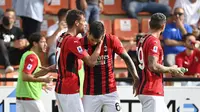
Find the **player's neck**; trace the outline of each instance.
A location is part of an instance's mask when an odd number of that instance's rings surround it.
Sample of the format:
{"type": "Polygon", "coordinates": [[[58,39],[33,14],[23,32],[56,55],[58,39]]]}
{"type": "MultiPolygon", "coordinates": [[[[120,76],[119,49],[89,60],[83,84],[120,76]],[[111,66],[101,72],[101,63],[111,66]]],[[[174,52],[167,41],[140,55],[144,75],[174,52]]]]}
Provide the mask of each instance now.
{"type": "Polygon", "coordinates": [[[157,38],[159,38],[160,37],[161,31],[155,31],[153,30],[149,33],[152,33],[150,34],[157,38]]]}
{"type": "Polygon", "coordinates": [[[39,55],[40,57],[40,53],[36,48],[32,47],[30,50],[34,52],[36,55],[37,53],[37,55],[40,59],[39,55]]]}
{"type": "Polygon", "coordinates": [[[195,50],[191,50],[189,49],[187,47],[185,51],[188,56],[191,55],[194,51],[195,50]]]}
{"type": "Polygon", "coordinates": [[[68,28],[67,34],[69,34],[73,36],[76,36],[78,34],[76,29],[72,28],[70,28],[69,30],[68,28]]]}

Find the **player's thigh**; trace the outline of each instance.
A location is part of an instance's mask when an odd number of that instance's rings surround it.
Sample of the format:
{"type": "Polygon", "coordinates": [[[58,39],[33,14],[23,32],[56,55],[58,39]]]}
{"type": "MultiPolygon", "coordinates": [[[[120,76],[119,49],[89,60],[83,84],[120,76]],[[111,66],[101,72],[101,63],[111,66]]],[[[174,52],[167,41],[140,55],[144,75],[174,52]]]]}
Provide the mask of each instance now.
{"type": "Polygon", "coordinates": [[[101,97],[98,95],[84,95],[83,98],[82,102],[83,102],[84,111],[87,112],[101,112],[101,111],[103,104],[101,100],[101,97]]]}
{"type": "Polygon", "coordinates": [[[104,103],[103,108],[103,112],[122,112],[122,110],[119,97],[117,93],[118,92],[112,92],[114,93],[105,94],[103,97],[103,105],[104,103]]]}
{"type": "Polygon", "coordinates": [[[61,109],[61,112],[84,112],[83,107],[82,100],[81,102],[80,96],[77,92],[77,94],[57,94],[56,92],[56,97],[58,101],[58,106],[60,111],[61,109]]]}
{"type": "Polygon", "coordinates": [[[142,105],[142,112],[168,112],[168,110],[166,106],[164,101],[164,97],[156,96],[139,95],[138,96],[138,97],[142,105]]]}
{"type": "Polygon", "coordinates": [[[42,100],[32,100],[28,101],[24,101],[25,105],[24,103],[25,108],[25,112],[46,112],[44,108],[44,106],[42,102],[40,101],[42,100]]]}
{"type": "Polygon", "coordinates": [[[25,112],[23,104],[24,103],[20,100],[16,100],[16,112],[25,112]]]}

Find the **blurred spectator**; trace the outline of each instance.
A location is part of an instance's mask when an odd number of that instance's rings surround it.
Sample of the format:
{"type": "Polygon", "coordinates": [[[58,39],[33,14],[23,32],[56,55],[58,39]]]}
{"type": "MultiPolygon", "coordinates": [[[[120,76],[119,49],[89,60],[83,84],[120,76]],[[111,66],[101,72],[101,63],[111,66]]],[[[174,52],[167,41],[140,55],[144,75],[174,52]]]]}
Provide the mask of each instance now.
{"type": "Polygon", "coordinates": [[[194,27],[193,28],[193,29],[197,28],[195,27],[200,28],[200,20],[199,22],[200,18],[200,0],[176,0],[174,8],[180,7],[184,9],[185,13],[185,20],[184,20],[186,24],[188,24],[194,27]]]}
{"type": "Polygon", "coordinates": [[[0,8],[0,25],[1,23],[1,18],[3,17],[4,13],[3,9],[0,8]]]}
{"type": "Polygon", "coordinates": [[[47,33],[47,43],[49,47],[48,57],[48,61],[50,65],[52,65],[56,63],[55,57],[56,47],[56,41],[57,39],[62,33],[67,32],[68,28],[67,29],[67,25],[65,21],[67,13],[70,10],[68,9],[63,8],[59,10],[57,15],[58,17],[58,21],[53,25],[48,28],[47,33]]]}
{"type": "MultiPolygon", "coordinates": [[[[13,7],[15,8],[16,12],[17,15],[21,17],[22,21],[22,26],[24,33],[25,36],[28,40],[29,35],[35,32],[40,32],[41,28],[41,24],[43,20],[44,1],[44,0],[13,0],[13,5],[14,3],[13,7]]],[[[51,0],[46,0],[49,3],[51,3],[51,0]]]]}
{"type": "Polygon", "coordinates": [[[100,12],[104,11],[103,10],[103,7],[102,0],[76,0],[77,9],[81,10],[85,12],[85,17],[87,22],[90,24],[94,21],[98,21],[100,17],[99,18],[100,12]]]}
{"type": "Polygon", "coordinates": [[[16,18],[15,11],[12,9],[6,9],[4,16],[2,20],[2,24],[0,26],[0,61],[0,65],[4,65],[6,67],[5,71],[6,73],[14,71],[14,68],[10,65],[18,65],[21,57],[24,52],[25,52],[25,48],[27,45],[27,40],[22,37],[24,37],[22,32],[20,28],[14,26],[14,25],[16,18]]]}
{"type": "Polygon", "coordinates": [[[171,66],[175,64],[175,58],[176,54],[177,54],[185,50],[184,43],[182,40],[182,36],[188,33],[192,33],[192,29],[190,25],[184,23],[184,9],[182,8],[175,8],[173,15],[173,20],[172,22],[167,24],[165,29],[163,33],[164,45],[164,54],[165,58],[164,62],[166,66],[171,66]]]}
{"type": "MultiPolygon", "coordinates": [[[[177,53],[176,60],[176,66],[177,64],[179,68],[180,67],[188,68],[188,73],[187,71],[184,75],[184,77],[200,77],[200,51],[196,49],[195,50],[194,43],[196,43],[197,42],[194,35],[190,33],[189,33],[185,35],[184,35],[183,39],[185,43],[186,49],[186,50],[178,54],[177,53]]],[[[192,82],[186,82],[182,83],[183,87],[185,85],[187,85],[192,82]]],[[[197,83],[192,83],[195,84],[197,83]]]]}
{"type": "Polygon", "coordinates": [[[156,4],[155,0],[122,0],[123,4],[122,2],[122,7],[127,13],[129,17],[133,18],[137,18],[137,14],[140,12],[148,12],[153,14],[154,13],[160,12],[161,13],[166,14],[164,15],[169,16],[170,14],[171,8],[168,6],[163,4],[157,3],[156,4]]]}

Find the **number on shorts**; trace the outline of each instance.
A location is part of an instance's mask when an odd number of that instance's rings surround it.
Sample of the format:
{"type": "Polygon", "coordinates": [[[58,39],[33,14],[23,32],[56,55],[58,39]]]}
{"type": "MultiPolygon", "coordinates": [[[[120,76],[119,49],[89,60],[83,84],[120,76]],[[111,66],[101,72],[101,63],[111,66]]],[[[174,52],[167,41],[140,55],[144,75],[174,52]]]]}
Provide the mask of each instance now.
{"type": "Polygon", "coordinates": [[[138,54],[139,66],[140,69],[143,70],[145,66],[144,63],[144,56],[143,51],[141,46],[138,50],[138,54]]]}
{"type": "Polygon", "coordinates": [[[115,104],[115,106],[117,111],[120,111],[121,109],[120,105],[117,101],[115,104]]]}

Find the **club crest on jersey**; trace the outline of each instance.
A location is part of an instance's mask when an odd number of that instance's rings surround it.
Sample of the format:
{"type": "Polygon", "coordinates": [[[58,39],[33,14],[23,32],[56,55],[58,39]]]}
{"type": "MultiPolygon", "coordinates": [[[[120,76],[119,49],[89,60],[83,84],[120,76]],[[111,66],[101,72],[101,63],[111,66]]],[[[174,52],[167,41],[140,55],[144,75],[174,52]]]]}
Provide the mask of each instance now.
{"type": "Polygon", "coordinates": [[[153,52],[157,53],[158,51],[158,47],[156,46],[153,47],[153,52]]]}
{"type": "Polygon", "coordinates": [[[79,47],[78,45],[77,49],[80,54],[81,52],[82,54],[83,50],[80,45],[79,47]]]}
{"type": "Polygon", "coordinates": [[[31,70],[32,66],[32,64],[28,64],[27,66],[27,70],[31,70]]]}

